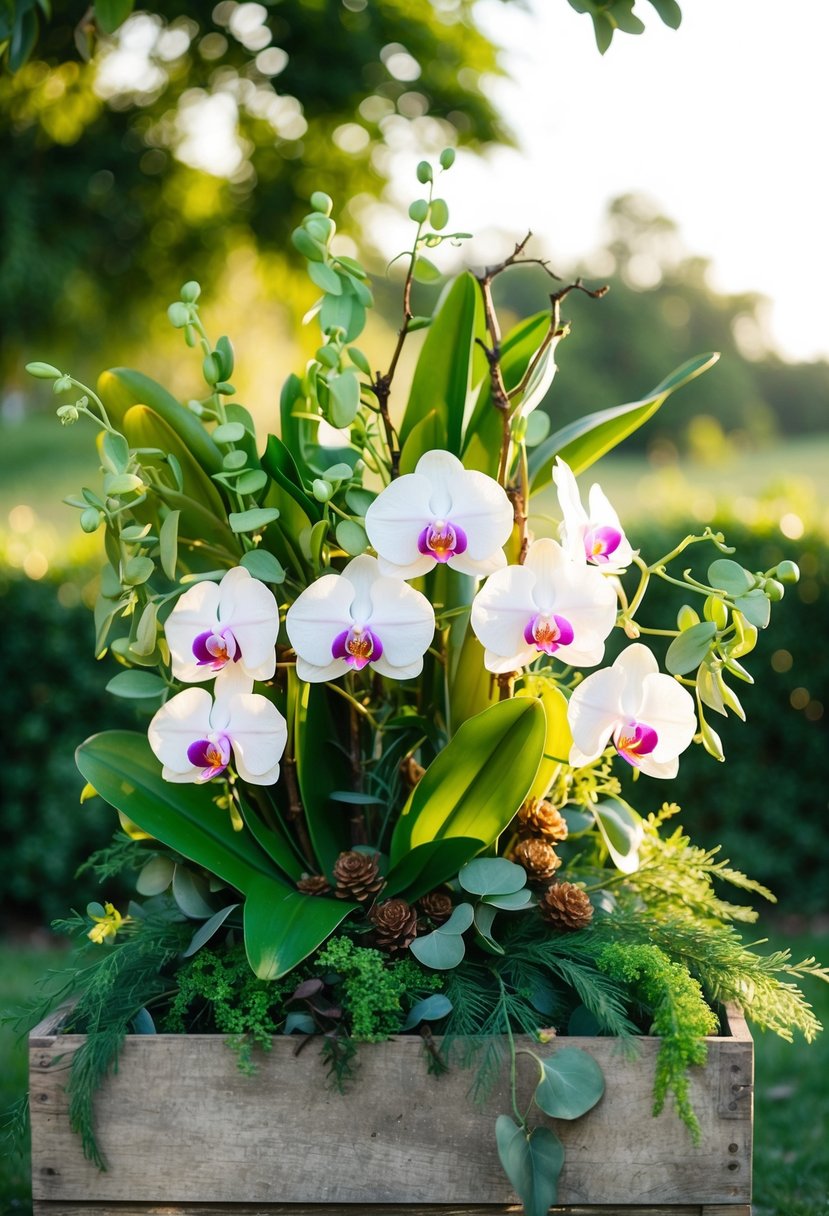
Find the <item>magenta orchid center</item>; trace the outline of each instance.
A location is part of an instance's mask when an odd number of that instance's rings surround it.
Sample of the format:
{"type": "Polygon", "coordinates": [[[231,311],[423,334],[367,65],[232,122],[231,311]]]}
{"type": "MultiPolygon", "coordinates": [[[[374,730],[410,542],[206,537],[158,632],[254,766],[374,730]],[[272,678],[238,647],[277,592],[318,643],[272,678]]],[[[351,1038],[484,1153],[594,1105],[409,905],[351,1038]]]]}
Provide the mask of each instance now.
{"type": "Polygon", "coordinates": [[[240,660],[242,656],[240,647],[233,633],[230,629],[219,630],[208,630],[198,635],[194,640],[192,646],[193,653],[199,666],[210,666],[214,671],[218,671],[225,667],[229,662],[240,660]]]}
{"type": "Polygon", "coordinates": [[[187,756],[191,764],[204,770],[197,778],[200,783],[207,781],[224,771],[230,761],[231,751],[231,739],[225,734],[219,734],[213,739],[201,739],[194,742],[188,747],[187,756]]]}
{"type": "Polygon", "coordinates": [[[526,626],[524,632],[525,641],[530,645],[535,645],[538,650],[551,656],[561,647],[569,645],[573,642],[574,632],[572,625],[567,618],[557,615],[539,613],[532,617],[526,626]]]}
{"type": "Polygon", "coordinates": [[[463,529],[444,520],[435,520],[420,532],[418,539],[418,548],[421,554],[433,557],[438,563],[445,563],[451,558],[464,552],[467,548],[467,538],[463,529]]]}
{"type": "Polygon", "coordinates": [[[633,721],[617,729],[613,737],[613,742],[619,754],[634,767],[638,767],[642,757],[652,754],[658,743],[658,733],[651,727],[644,723],[633,721]]]}
{"type": "Polygon", "coordinates": [[[367,664],[380,658],[383,652],[383,647],[380,639],[368,626],[354,625],[348,630],[337,635],[332,644],[332,657],[345,659],[348,664],[358,671],[364,668],[367,664]]]}
{"type": "Polygon", "coordinates": [[[622,539],[621,531],[611,526],[602,526],[587,529],[584,534],[584,547],[587,560],[597,565],[601,565],[610,561],[612,556],[619,546],[622,539]]]}

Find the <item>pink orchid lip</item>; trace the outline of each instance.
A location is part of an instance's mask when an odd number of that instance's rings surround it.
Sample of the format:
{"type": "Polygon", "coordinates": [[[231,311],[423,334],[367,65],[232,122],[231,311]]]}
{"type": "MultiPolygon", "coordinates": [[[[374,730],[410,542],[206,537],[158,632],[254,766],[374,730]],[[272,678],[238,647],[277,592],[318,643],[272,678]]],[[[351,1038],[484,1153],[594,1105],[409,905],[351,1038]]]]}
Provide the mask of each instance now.
{"type": "Polygon", "coordinates": [[[241,649],[235,636],[229,628],[220,632],[216,630],[208,630],[198,635],[193,641],[192,650],[199,666],[209,666],[215,671],[219,671],[231,661],[237,662],[241,660],[241,649]]]}
{"type": "Polygon", "coordinates": [[[334,658],[342,658],[356,670],[362,670],[367,664],[380,658],[383,652],[382,642],[376,633],[366,626],[355,625],[337,635],[332,644],[332,654],[334,658]]]}
{"type": "Polygon", "coordinates": [[[201,739],[194,742],[187,748],[187,757],[191,764],[204,770],[196,779],[200,782],[206,782],[225,770],[230,760],[231,752],[231,739],[225,734],[220,734],[215,740],[201,739]]]}
{"type": "Polygon", "coordinates": [[[530,645],[535,645],[538,650],[549,655],[553,654],[560,648],[571,644],[574,638],[573,626],[566,617],[555,615],[547,615],[539,613],[532,617],[524,629],[524,639],[530,645]]]}
{"type": "Polygon", "coordinates": [[[635,767],[639,767],[641,758],[652,753],[658,744],[658,734],[653,728],[644,723],[632,722],[627,725],[618,729],[615,733],[613,741],[618,753],[629,763],[635,767]]]}
{"type": "Polygon", "coordinates": [[[464,552],[467,548],[468,543],[466,534],[463,529],[444,520],[437,520],[426,526],[418,536],[418,548],[421,554],[433,557],[438,563],[445,563],[451,558],[464,552]]]}
{"type": "Polygon", "coordinates": [[[622,541],[622,533],[617,529],[611,526],[600,526],[586,530],[584,537],[584,546],[587,560],[600,565],[608,562],[622,541]]]}

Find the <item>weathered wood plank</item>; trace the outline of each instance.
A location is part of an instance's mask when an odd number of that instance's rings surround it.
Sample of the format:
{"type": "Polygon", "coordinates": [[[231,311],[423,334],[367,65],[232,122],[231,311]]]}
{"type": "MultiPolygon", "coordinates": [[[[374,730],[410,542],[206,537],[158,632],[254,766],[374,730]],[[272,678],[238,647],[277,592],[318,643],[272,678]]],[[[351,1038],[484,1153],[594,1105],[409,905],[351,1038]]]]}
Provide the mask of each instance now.
{"type": "MultiPolygon", "coordinates": [[[[310,1206],[274,1204],[261,1205],[235,1204],[231,1206],[210,1204],[167,1205],[120,1203],[66,1203],[58,1201],[46,1201],[35,1205],[34,1216],[364,1216],[365,1205],[310,1206]]],[[[425,1206],[397,1205],[393,1206],[383,1205],[380,1216],[514,1216],[522,1211],[519,1205],[491,1205],[471,1207],[425,1206]]],[[[710,1206],[686,1205],[666,1207],[613,1206],[612,1216],[752,1216],[748,1204],[710,1206]]],[[[607,1208],[566,1206],[551,1208],[555,1216],[608,1216],[607,1208]]]]}
{"type": "MultiPolygon", "coordinates": [[[[383,1211],[421,1212],[476,1210],[475,1205],[488,1205],[489,1216],[508,1210],[517,1201],[500,1169],[494,1144],[494,1116],[511,1108],[505,1078],[481,1110],[468,1097],[473,1074],[456,1068],[440,1078],[427,1074],[421,1042],[411,1037],[360,1048],[359,1075],[345,1096],[332,1091],[313,1043],[297,1058],[293,1041],[277,1038],[252,1078],[239,1073],[234,1055],[219,1036],[131,1036],[124,1045],[117,1074],[106,1081],[96,1103],[99,1143],[111,1169],[102,1174],[83,1158],[78,1138],[69,1130],[64,1085],[71,1055],[81,1038],[43,1034],[38,1027],[31,1044],[33,1191],[42,1213],[58,1214],[55,1202],[127,1216],[154,1210],[199,1214],[218,1204],[234,1204],[231,1212],[282,1212],[286,1216],[337,1210],[337,1205],[383,1205],[383,1211]]],[[[722,1205],[734,1216],[750,1200],[752,1040],[712,1037],[707,1067],[692,1071],[691,1099],[702,1124],[702,1142],[696,1147],[672,1110],[652,1119],[652,1087],[658,1040],[640,1039],[637,1059],[627,1059],[614,1039],[567,1039],[595,1056],[607,1079],[606,1095],[586,1119],[555,1123],[567,1154],[558,1193],[565,1212],[589,1211],[593,1205],[613,1206],[613,1212],[673,1209],[698,1215],[700,1207],[722,1205]]],[[[524,1056],[519,1059],[520,1101],[526,1105],[536,1080],[535,1066],[524,1056]]],[[[555,1042],[532,1049],[542,1054],[555,1052],[555,1042]]]]}

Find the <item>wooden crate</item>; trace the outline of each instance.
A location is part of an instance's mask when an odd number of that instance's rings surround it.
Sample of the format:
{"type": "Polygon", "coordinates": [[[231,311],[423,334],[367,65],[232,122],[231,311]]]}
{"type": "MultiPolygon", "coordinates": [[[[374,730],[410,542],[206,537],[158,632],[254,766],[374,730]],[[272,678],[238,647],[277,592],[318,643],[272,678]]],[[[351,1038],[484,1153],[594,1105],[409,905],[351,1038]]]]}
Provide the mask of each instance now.
{"type": "MultiPolygon", "coordinates": [[[[102,1173],[83,1157],[79,1139],[69,1128],[64,1085],[71,1056],[82,1037],[58,1034],[55,1024],[44,1023],[30,1035],[30,1065],[34,1214],[44,1216],[361,1216],[370,1206],[377,1216],[494,1216],[521,1210],[499,1166],[494,1140],[494,1116],[511,1111],[505,1078],[480,1110],[468,1096],[472,1074],[460,1068],[438,1077],[428,1074],[419,1038],[404,1038],[359,1048],[357,1077],[344,1096],[332,1090],[314,1042],[296,1055],[297,1040],[277,1037],[252,1078],[241,1073],[222,1036],[130,1036],[124,1045],[116,1074],[108,1078],[96,1101],[98,1140],[109,1167],[102,1173]]],[[[703,1131],[697,1147],[671,1109],[652,1117],[652,1088],[658,1039],[640,1038],[638,1058],[628,1058],[612,1038],[568,1038],[566,1044],[591,1052],[605,1073],[607,1091],[598,1105],[579,1121],[554,1123],[567,1151],[556,1212],[580,1216],[750,1216],[753,1043],[742,1016],[730,1008],[728,1037],[711,1037],[706,1068],[692,1070],[691,1097],[703,1131]]],[[[537,1077],[529,1059],[519,1056],[519,1093],[528,1100],[537,1077]]],[[[554,1052],[554,1043],[533,1049],[542,1054],[554,1052]]]]}

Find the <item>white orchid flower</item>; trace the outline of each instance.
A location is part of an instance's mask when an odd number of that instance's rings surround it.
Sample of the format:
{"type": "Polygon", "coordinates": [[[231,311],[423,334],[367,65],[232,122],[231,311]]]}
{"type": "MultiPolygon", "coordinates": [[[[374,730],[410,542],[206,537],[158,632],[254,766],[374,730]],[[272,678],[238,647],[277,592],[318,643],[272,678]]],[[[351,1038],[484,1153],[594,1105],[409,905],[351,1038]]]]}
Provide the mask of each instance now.
{"type": "Polygon", "coordinates": [[[365,518],[366,532],[376,552],[383,573],[408,580],[426,574],[438,564],[447,564],[462,573],[483,577],[506,565],[503,547],[512,530],[514,513],[505,491],[494,479],[479,471],[466,470],[458,458],[446,451],[437,449],[425,453],[418,462],[413,473],[404,475],[391,482],[370,505],[365,518]]]}
{"type": "Polygon", "coordinates": [[[650,776],[671,779],[678,771],[678,757],[689,745],[696,730],[694,702],[688,691],[673,678],[659,672],[657,662],[650,650],[639,642],[626,648],[611,666],[590,675],[575,689],[569,702],[568,717],[574,741],[569,760],[575,768],[597,760],[610,741],[628,763],[650,776]]]}
{"type": "Polygon", "coordinates": [[[380,674],[395,679],[410,679],[422,671],[424,653],[432,641],[435,625],[434,611],[427,598],[399,578],[384,575],[376,558],[363,554],[350,561],[341,574],[325,574],[305,589],[288,611],[286,621],[288,636],[297,656],[296,670],[299,677],[309,683],[332,680],[351,670],[360,670],[368,664],[380,674]]]}
{"type": "Polygon", "coordinates": [[[618,574],[625,570],[632,560],[632,551],[616,512],[598,484],[592,485],[589,494],[589,511],[584,510],[573,470],[558,457],[553,472],[563,518],[562,539],[565,548],[575,557],[596,566],[608,574],[618,574]]]}
{"type": "Polygon", "coordinates": [[[514,671],[544,654],[553,655],[565,663],[581,666],[595,666],[604,655],[604,642],[614,626],[616,617],[616,594],[611,584],[597,571],[569,556],[555,540],[543,538],[530,544],[524,565],[511,566],[492,574],[473,600],[471,618],[473,631],[484,646],[486,669],[496,673],[514,671]]]}
{"type": "Polygon", "coordinates": [[[247,691],[213,699],[207,690],[189,687],[166,702],[153,717],[148,730],[150,747],[163,766],[162,775],[165,780],[178,783],[204,782],[222,773],[231,762],[240,777],[252,785],[269,785],[275,783],[279,775],[279,764],[287,739],[287,726],[283,715],[266,697],[247,691]]]}
{"type": "Polygon", "coordinates": [[[235,567],[226,573],[219,584],[208,581],[199,582],[181,596],[165,624],[165,634],[170,650],[173,677],[186,683],[204,682],[223,672],[262,681],[273,677],[275,669],[275,646],[279,623],[278,607],[273,594],[265,584],[251,577],[245,567],[235,567]]]}

